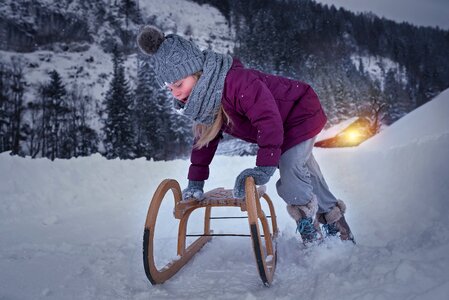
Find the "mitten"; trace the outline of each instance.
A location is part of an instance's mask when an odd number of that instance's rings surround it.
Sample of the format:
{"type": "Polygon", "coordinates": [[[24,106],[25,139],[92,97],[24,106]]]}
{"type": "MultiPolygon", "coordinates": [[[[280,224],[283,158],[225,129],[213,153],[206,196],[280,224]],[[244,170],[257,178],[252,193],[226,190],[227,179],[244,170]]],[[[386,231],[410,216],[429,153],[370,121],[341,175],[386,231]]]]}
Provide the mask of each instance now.
{"type": "Polygon", "coordinates": [[[204,194],[203,189],[205,182],[206,181],[193,181],[189,180],[188,186],[182,192],[182,196],[183,200],[186,200],[190,198],[193,198],[197,200],[202,200],[204,197],[203,192],[204,194]]]}
{"type": "Polygon", "coordinates": [[[256,166],[255,168],[243,170],[237,177],[235,183],[233,193],[234,198],[243,198],[245,194],[245,182],[246,178],[250,176],[253,177],[256,185],[261,185],[266,184],[274,173],[277,167],[271,166],[256,166]]]}

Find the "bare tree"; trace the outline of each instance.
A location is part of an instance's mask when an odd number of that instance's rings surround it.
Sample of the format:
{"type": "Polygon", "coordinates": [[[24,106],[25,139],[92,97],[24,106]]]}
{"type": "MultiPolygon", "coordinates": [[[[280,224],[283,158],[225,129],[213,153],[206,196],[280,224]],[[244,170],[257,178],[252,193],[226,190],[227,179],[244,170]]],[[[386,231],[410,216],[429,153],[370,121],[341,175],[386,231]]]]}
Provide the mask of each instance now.
{"type": "Polygon", "coordinates": [[[70,89],[68,97],[70,113],[68,122],[69,124],[69,132],[68,134],[73,144],[72,152],[72,156],[80,156],[92,154],[92,153],[97,151],[98,137],[95,131],[90,127],[88,123],[90,119],[89,112],[93,110],[93,101],[91,96],[86,94],[84,90],[75,83],[70,89]]]}
{"type": "Polygon", "coordinates": [[[368,100],[368,106],[365,110],[365,113],[370,121],[371,124],[370,129],[372,135],[378,134],[382,125],[382,122],[386,116],[387,108],[388,110],[388,105],[386,101],[382,96],[379,82],[376,81],[375,84],[371,85],[368,92],[369,93],[368,100]]]}
{"type": "Polygon", "coordinates": [[[42,117],[41,112],[40,105],[35,103],[28,103],[27,110],[29,114],[28,128],[27,137],[27,142],[26,142],[28,150],[28,154],[33,158],[37,156],[41,150],[42,143],[40,137],[41,137],[40,128],[41,130],[40,123],[40,118],[42,117]]]}

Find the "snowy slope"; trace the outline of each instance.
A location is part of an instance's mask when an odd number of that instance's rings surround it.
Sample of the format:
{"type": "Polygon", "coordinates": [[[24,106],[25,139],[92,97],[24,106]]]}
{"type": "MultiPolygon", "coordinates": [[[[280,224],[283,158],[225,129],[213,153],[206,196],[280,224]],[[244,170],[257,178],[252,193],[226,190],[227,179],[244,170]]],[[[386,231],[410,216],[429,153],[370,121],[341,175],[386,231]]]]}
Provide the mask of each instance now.
{"type": "MultiPolygon", "coordinates": [[[[50,81],[49,72],[55,70],[60,74],[67,89],[71,90],[75,85],[93,98],[95,103],[90,107],[90,125],[99,132],[101,126],[98,116],[98,107],[104,99],[107,90],[112,76],[112,61],[111,54],[105,52],[99,44],[99,40],[106,33],[113,30],[102,23],[103,28],[94,34],[93,38],[95,42],[91,44],[83,43],[73,47],[72,51],[64,51],[56,44],[51,46],[54,51],[46,50],[40,50],[28,53],[22,53],[0,50],[0,63],[9,66],[19,66],[23,68],[24,77],[29,86],[25,89],[24,102],[35,102],[39,100],[38,89],[41,84],[46,84],[50,81]]],[[[234,33],[227,23],[225,17],[215,8],[208,5],[201,5],[185,0],[145,0],[139,2],[142,15],[144,22],[154,22],[163,27],[166,33],[175,32],[187,38],[194,37],[193,39],[203,50],[210,46],[213,50],[225,53],[231,52],[234,46],[233,37],[234,33]],[[190,29],[190,37],[184,34],[190,29]],[[151,19],[156,16],[156,20],[151,19]]],[[[65,4],[47,0],[36,0],[50,11],[60,11],[64,14],[78,14],[83,11],[78,6],[80,1],[74,1],[67,7],[59,7],[65,4]]],[[[131,85],[135,84],[137,73],[137,59],[136,54],[131,54],[126,57],[124,62],[126,75],[131,85]]],[[[15,1],[8,0],[5,4],[0,4],[0,15],[7,15],[8,18],[21,20],[25,17],[12,9],[10,3],[15,1]]],[[[103,0],[105,9],[110,6],[111,1],[103,0]]],[[[90,26],[96,28],[95,20],[90,20],[90,26]]],[[[30,16],[29,22],[35,22],[30,16]]]]}
{"type": "Polygon", "coordinates": [[[380,135],[373,137],[362,144],[364,148],[376,149],[381,149],[387,147],[394,147],[406,145],[410,143],[424,143],[431,139],[439,139],[441,135],[449,135],[449,120],[448,116],[449,108],[449,88],[441,93],[431,101],[425,105],[421,106],[411,113],[406,115],[392,125],[392,129],[384,132],[380,135]]]}
{"type": "MultiPolygon", "coordinates": [[[[270,288],[263,287],[257,273],[249,239],[242,238],[215,238],[178,274],[162,286],[151,286],[145,276],[142,264],[142,233],[149,200],[162,178],[175,178],[184,186],[189,161],[179,160],[167,162],[107,160],[97,155],[86,158],[53,161],[14,157],[0,153],[0,299],[265,299],[446,299],[449,292],[449,229],[446,224],[449,207],[449,161],[447,157],[449,146],[449,126],[437,117],[441,111],[447,111],[449,96],[446,92],[379,134],[376,139],[359,147],[339,149],[315,149],[315,155],[332,190],[348,204],[347,220],[352,227],[358,243],[356,247],[333,238],[318,246],[304,249],[295,233],[295,224],[288,216],[282,201],[275,193],[276,173],[268,185],[268,191],[275,203],[281,234],[278,243],[279,258],[274,282],[270,288]],[[425,132],[421,127],[423,121],[431,130],[425,132]],[[421,134],[419,139],[412,138],[417,131],[421,134]]],[[[217,156],[211,166],[211,177],[206,184],[206,190],[219,186],[231,187],[237,174],[243,169],[254,165],[255,158],[217,156]]],[[[175,255],[176,224],[171,214],[171,199],[161,207],[157,227],[156,263],[162,264],[175,255]]],[[[247,232],[246,221],[217,221],[211,225],[216,232],[247,232]]],[[[192,216],[190,232],[198,232],[202,226],[200,214],[192,216]]],[[[240,215],[238,208],[215,210],[214,215],[240,215]]]]}

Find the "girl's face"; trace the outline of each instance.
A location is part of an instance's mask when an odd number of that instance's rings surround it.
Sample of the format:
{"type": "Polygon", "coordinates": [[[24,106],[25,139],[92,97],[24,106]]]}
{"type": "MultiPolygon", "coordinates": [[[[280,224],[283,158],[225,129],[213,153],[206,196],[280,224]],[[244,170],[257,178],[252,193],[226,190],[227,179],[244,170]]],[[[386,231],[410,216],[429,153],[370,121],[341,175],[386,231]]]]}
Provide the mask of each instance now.
{"type": "Polygon", "coordinates": [[[167,85],[168,89],[171,91],[173,96],[180,101],[184,103],[186,103],[189,96],[198,79],[197,78],[196,76],[190,75],[186,77],[173,83],[167,85]]]}

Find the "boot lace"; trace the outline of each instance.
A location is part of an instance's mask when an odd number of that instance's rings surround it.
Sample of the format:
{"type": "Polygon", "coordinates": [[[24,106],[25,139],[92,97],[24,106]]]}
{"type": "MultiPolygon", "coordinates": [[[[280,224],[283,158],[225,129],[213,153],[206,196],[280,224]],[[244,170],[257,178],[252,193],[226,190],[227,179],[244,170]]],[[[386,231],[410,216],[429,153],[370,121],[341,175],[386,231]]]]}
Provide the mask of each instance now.
{"type": "Polygon", "coordinates": [[[331,223],[333,224],[325,224],[324,223],[323,228],[326,234],[326,236],[336,236],[339,231],[335,223],[331,223]]]}
{"type": "Polygon", "coordinates": [[[312,218],[304,218],[299,221],[298,220],[296,232],[300,233],[302,238],[306,241],[310,241],[314,240],[317,234],[316,230],[313,224],[312,218]]]}

